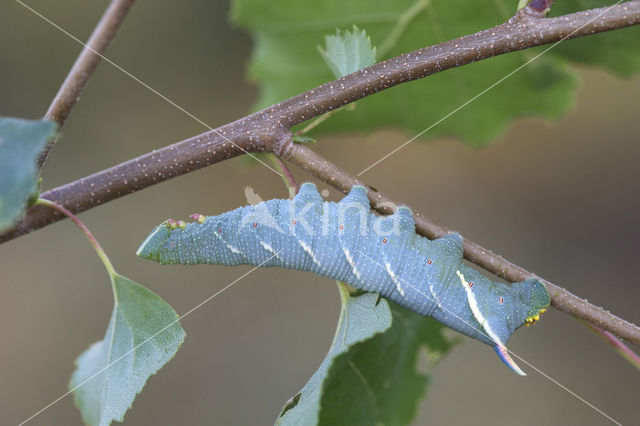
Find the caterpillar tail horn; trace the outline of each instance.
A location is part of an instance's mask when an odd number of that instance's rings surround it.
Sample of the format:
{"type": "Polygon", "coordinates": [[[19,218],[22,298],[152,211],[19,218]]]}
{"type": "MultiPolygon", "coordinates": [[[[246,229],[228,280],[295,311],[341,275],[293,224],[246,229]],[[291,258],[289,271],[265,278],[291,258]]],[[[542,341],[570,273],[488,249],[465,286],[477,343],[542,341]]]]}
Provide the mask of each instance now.
{"type": "Polygon", "coordinates": [[[507,347],[501,344],[497,344],[494,348],[499,358],[513,371],[517,374],[521,376],[526,376],[526,373],[524,373],[511,357],[508,352],[507,347]]]}

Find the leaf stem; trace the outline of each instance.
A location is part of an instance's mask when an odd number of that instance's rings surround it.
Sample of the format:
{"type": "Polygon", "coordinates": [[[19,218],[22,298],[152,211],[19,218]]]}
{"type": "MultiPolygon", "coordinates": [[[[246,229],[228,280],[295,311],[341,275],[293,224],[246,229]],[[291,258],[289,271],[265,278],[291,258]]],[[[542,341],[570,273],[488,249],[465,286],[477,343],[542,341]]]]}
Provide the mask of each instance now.
{"type": "Polygon", "coordinates": [[[101,246],[95,237],[84,223],[76,216],[66,208],[50,200],[39,198],[35,204],[40,205],[47,206],[63,214],[73,221],[83,232],[93,247],[100,259],[102,261],[110,276],[117,274],[110,260],[101,246]]]}
{"type": "Polygon", "coordinates": [[[302,129],[296,132],[296,135],[304,135],[325,121],[337,112],[342,111],[350,111],[355,110],[356,104],[355,102],[348,105],[327,112],[311,121],[309,124],[302,129]]]}
{"type": "MultiPolygon", "coordinates": [[[[341,305],[338,321],[331,347],[333,348],[338,345],[338,340],[340,337],[340,332],[341,328],[340,326],[344,321],[348,321],[347,314],[348,316],[347,307],[350,297],[350,292],[348,287],[346,283],[336,280],[336,282],[340,297],[341,305]]],[[[344,344],[344,341],[340,345],[341,348],[344,344]]]]}
{"type": "Polygon", "coordinates": [[[414,4],[401,15],[393,29],[377,50],[377,55],[379,59],[384,59],[389,52],[396,46],[400,38],[411,22],[416,16],[430,5],[431,0],[417,0],[414,4]]]}
{"type": "Polygon", "coordinates": [[[616,351],[620,355],[636,368],[640,371],[640,356],[637,354],[610,332],[583,320],[578,320],[584,325],[600,337],[616,351]]]}
{"type": "Polygon", "coordinates": [[[295,179],[293,175],[287,166],[277,155],[273,154],[268,154],[268,156],[276,168],[284,183],[288,190],[289,194],[289,198],[293,199],[293,197],[297,194],[299,190],[299,186],[295,179]]]}
{"type": "Polygon", "coordinates": [[[334,114],[340,110],[340,108],[339,108],[327,112],[320,116],[316,118],[312,121],[306,126],[302,129],[295,133],[298,135],[302,135],[306,134],[314,128],[329,118],[334,114]]]}

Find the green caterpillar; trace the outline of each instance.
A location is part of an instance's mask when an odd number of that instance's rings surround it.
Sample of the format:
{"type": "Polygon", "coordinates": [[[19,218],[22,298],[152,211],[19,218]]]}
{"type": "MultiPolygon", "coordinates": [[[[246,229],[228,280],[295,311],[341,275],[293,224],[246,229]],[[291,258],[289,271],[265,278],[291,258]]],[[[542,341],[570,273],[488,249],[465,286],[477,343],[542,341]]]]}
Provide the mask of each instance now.
{"type": "Polygon", "coordinates": [[[165,264],[219,264],[229,266],[243,264],[266,267],[276,266],[309,271],[341,281],[366,291],[376,292],[410,310],[434,318],[459,332],[493,346],[501,359],[516,373],[525,375],[509,355],[505,345],[512,333],[522,325],[534,323],[550,304],[550,297],[543,283],[535,278],[509,285],[491,280],[462,263],[462,238],[456,233],[431,241],[416,234],[411,211],[406,207],[399,207],[392,216],[380,217],[371,213],[366,188],[355,185],[348,195],[337,203],[324,201],[313,184],[305,183],[293,200],[271,200],[210,217],[194,215],[195,222],[189,224],[170,220],[156,227],[138,250],[137,255],[165,264]]]}

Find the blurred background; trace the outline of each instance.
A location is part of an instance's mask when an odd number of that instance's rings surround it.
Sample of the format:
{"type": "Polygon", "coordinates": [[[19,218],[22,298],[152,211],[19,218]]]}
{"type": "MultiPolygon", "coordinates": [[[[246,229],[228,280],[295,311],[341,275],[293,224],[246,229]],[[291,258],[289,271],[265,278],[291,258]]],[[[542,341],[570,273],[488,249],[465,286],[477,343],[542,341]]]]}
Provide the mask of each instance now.
{"type": "MultiPolygon", "coordinates": [[[[468,149],[456,141],[414,142],[364,175],[366,182],[513,261],[628,320],[640,324],[640,272],[636,269],[640,251],[640,168],[639,119],[640,78],[621,80],[597,70],[581,70],[582,82],[574,110],[558,122],[548,123],[535,119],[520,120],[489,149],[468,149]]],[[[332,338],[340,303],[334,282],[308,273],[266,269],[256,271],[181,321],[188,336],[174,360],[149,380],[125,418],[125,424],[240,425],[271,425],[283,404],[305,384],[325,355],[332,338]]],[[[0,246],[0,424],[17,424],[66,392],[74,360],[91,343],[103,338],[112,307],[112,296],[105,270],[81,233],[66,220],[0,246]]],[[[244,116],[257,96],[257,88],[244,78],[252,42],[247,34],[228,23],[229,2],[137,2],[107,53],[108,57],[213,127],[244,116]]],[[[245,267],[164,267],[135,257],[136,248],[154,226],[168,217],[183,218],[192,213],[216,214],[245,204],[243,188],[251,185],[264,199],[288,195],[279,177],[263,167],[237,158],[144,190],[79,215],[103,244],[118,271],[160,294],[180,315],[249,270],[245,267]]],[[[42,176],[46,190],[206,130],[197,123],[108,64],[101,63],[72,114],[42,176]]],[[[606,418],[524,364],[529,376],[521,379],[502,365],[488,346],[466,339],[437,365],[415,424],[447,425],[546,424],[583,425],[607,424],[606,418]]],[[[573,318],[551,309],[536,326],[515,334],[509,343],[513,352],[625,425],[639,422],[640,373],[573,318]]],[[[0,9],[0,116],[41,118],[79,52],[81,46],[15,2],[2,2],[0,9]]],[[[414,135],[390,129],[369,134],[322,137],[313,149],[355,174],[414,135]]],[[[31,0],[28,4],[82,40],[86,40],[109,1],[31,0]]],[[[69,425],[82,423],[69,395],[31,421],[32,425],[69,425]]],[[[292,169],[301,182],[310,179],[298,169],[292,169]]],[[[342,196],[331,189],[331,200],[342,196]]]]}

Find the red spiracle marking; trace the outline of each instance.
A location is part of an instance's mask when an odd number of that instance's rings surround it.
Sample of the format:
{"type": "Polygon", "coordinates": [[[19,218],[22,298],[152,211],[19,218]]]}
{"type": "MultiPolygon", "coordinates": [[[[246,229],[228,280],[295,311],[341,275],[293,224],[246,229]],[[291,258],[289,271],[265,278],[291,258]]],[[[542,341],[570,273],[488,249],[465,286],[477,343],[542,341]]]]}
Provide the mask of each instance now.
{"type": "Polygon", "coordinates": [[[341,223],[341,225],[339,225],[339,229],[342,230],[344,229],[344,227],[341,223]]]}
{"type": "Polygon", "coordinates": [[[382,241],[383,244],[386,244],[387,243],[387,239],[385,237],[382,241]]]}
{"type": "Polygon", "coordinates": [[[297,221],[295,218],[292,222],[293,225],[296,225],[297,221]]]}
{"type": "Polygon", "coordinates": [[[498,300],[500,304],[503,304],[504,302],[504,300],[502,296],[498,298],[498,300]]]}
{"type": "Polygon", "coordinates": [[[173,242],[170,242],[170,246],[172,249],[175,248],[175,242],[171,241],[173,242]]]}
{"type": "Polygon", "coordinates": [[[471,289],[472,286],[473,288],[474,282],[469,282],[468,285],[471,289]]]}
{"type": "Polygon", "coordinates": [[[432,264],[432,259],[428,259],[427,264],[430,265],[432,264]]]}
{"type": "Polygon", "coordinates": [[[222,229],[218,229],[218,234],[221,234],[222,233],[222,229]]]}
{"type": "Polygon", "coordinates": [[[257,226],[258,224],[254,222],[253,224],[253,228],[257,228],[257,226]]]}

